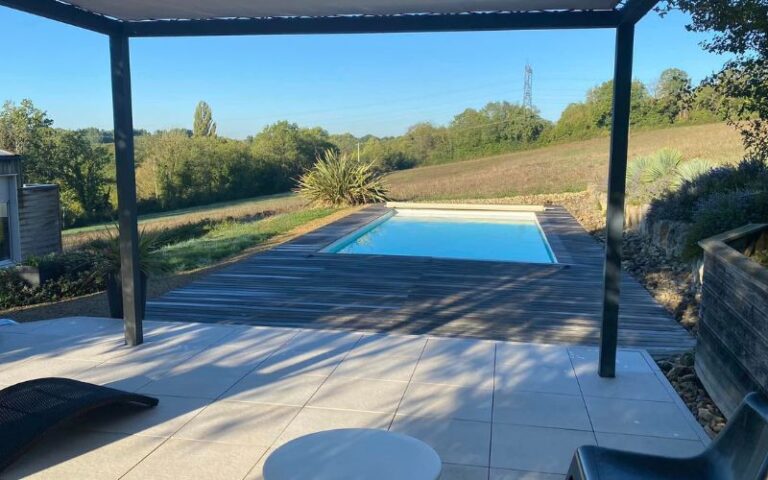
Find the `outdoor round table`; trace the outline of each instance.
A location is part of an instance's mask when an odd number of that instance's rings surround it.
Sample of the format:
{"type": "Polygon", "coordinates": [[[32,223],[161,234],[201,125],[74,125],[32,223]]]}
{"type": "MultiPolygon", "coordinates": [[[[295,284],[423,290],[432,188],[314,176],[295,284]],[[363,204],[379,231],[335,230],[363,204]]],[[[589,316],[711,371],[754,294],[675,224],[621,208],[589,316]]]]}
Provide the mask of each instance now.
{"type": "Polygon", "coordinates": [[[431,447],[412,437],[382,430],[368,429],[339,429],[319,432],[295,439],[278,448],[266,460],[263,471],[264,480],[435,480],[440,476],[442,466],[440,458],[431,447]]]}

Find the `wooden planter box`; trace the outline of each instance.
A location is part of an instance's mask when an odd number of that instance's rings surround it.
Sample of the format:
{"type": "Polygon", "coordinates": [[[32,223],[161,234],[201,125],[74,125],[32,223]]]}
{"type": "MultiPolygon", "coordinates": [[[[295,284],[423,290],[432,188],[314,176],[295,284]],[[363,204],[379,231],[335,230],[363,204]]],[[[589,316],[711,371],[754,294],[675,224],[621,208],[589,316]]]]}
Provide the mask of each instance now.
{"type": "Polygon", "coordinates": [[[764,248],[768,242],[768,223],[745,226],[705,240],[699,243],[704,250],[704,268],[701,304],[701,315],[695,365],[696,372],[712,398],[727,418],[732,414],[743,397],[751,391],[761,391],[768,395],[768,269],[746,257],[757,248],[764,248]]]}

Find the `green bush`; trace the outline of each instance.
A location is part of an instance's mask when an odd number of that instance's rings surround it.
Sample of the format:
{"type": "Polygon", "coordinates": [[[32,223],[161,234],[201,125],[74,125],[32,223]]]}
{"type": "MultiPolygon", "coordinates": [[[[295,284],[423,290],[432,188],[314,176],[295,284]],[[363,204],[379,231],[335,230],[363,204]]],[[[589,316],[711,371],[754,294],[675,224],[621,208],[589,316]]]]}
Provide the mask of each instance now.
{"type": "Polygon", "coordinates": [[[359,162],[346,153],[339,153],[329,149],[317,161],[313,168],[305,173],[299,180],[296,192],[306,197],[316,204],[331,206],[346,206],[387,201],[387,192],[374,163],[359,162]]]}
{"type": "Polygon", "coordinates": [[[698,203],[711,195],[732,192],[768,192],[768,164],[759,159],[746,159],[736,166],[725,166],[714,168],[705,174],[684,182],[677,188],[666,192],[658,198],[652,201],[648,217],[649,221],[666,220],[691,222],[698,203]]]}
{"type": "Polygon", "coordinates": [[[54,278],[38,286],[33,286],[24,281],[14,268],[0,269],[0,309],[6,309],[16,307],[56,301],[97,292],[104,288],[104,278],[92,274],[96,259],[91,253],[80,251],[74,251],[61,254],[53,254],[31,259],[26,265],[41,268],[50,268],[56,270],[57,274],[54,278]]]}
{"type": "Polygon", "coordinates": [[[700,253],[699,241],[707,238],[750,223],[761,223],[768,222],[768,192],[733,191],[735,192],[717,193],[703,199],[697,203],[692,216],[692,224],[687,237],[684,257],[690,259],[697,257],[700,253]]]}

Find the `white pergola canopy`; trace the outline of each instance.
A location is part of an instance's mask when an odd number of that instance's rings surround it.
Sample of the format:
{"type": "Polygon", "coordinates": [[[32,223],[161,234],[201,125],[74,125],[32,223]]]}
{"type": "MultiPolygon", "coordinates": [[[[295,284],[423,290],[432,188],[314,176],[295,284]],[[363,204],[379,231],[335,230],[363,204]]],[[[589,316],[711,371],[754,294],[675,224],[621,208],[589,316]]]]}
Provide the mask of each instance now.
{"type": "Polygon", "coordinates": [[[618,0],[411,0],[217,0],[133,0],[73,0],[68,3],[86,10],[120,20],[129,21],[162,20],[195,20],[237,18],[298,17],[323,17],[353,15],[372,15],[376,16],[414,14],[450,14],[484,12],[511,12],[584,10],[610,10],[616,7],[618,0]]]}

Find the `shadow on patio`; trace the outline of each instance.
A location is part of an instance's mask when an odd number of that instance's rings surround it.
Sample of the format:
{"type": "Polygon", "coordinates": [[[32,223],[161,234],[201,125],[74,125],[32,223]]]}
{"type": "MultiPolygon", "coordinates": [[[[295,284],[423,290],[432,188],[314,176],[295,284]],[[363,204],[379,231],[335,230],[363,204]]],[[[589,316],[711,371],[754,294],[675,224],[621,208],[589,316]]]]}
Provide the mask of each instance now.
{"type": "Polygon", "coordinates": [[[576,446],[595,443],[649,451],[686,454],[700,450],[706,438],[647,356],[639,351],[620,351],[617,379],[600,379],[595,372],[597,349],[455,339],[224,325],[147,322],[146,343],[133,349],[122,346],[122,322],[108,319],[79,318],[48,321],[3,328],[0,341],[4,347],[0,365],[0,384],[9,384],[39,376],[64,376],[158,396],[161,404],[152,410],[108,409],[61,429],[24,456],[1,478],[258,478],[265,453],[293,438],[316,431],[344,427],[387,428],[420,438],[436,449],[446,466],[443,478],[510,478],[531,472],[562,475],[576,446]]]}

